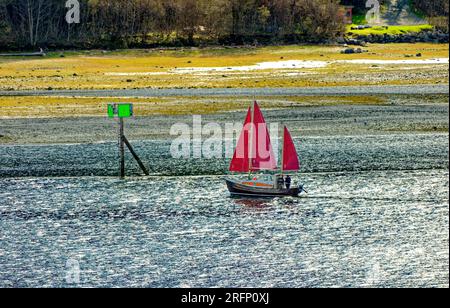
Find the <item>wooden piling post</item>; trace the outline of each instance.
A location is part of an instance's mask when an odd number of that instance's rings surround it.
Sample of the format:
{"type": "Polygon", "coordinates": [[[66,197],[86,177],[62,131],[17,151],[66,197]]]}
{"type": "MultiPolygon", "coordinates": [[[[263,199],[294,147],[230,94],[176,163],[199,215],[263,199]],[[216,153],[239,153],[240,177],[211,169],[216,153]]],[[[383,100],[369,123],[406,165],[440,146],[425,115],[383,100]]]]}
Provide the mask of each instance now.
{"type": "Polygon", "coordinates": [[[120,163],[120,178],[122,178],[122,180],[125,176],[125,149],[124,140],[125,136],[124,135],[124,122],[123,118],[119,118],[119,143],[120,163]]]}
{"type": "Polygon", "coordinates": [[[150,173],[132,147],[130,143],[125,136],[124,131],[124,118],[128,118],[133,116],[133,104],[127,104],[123,103],[121,104],[108,104],[108,116],[113,119],[118,117],[119,121],[119,145],[120,167],[119,165],[120,173],[120,178],[123,179],[125,178],[125,145],[126,145],[144,173],[147,177],[150,173]]]}

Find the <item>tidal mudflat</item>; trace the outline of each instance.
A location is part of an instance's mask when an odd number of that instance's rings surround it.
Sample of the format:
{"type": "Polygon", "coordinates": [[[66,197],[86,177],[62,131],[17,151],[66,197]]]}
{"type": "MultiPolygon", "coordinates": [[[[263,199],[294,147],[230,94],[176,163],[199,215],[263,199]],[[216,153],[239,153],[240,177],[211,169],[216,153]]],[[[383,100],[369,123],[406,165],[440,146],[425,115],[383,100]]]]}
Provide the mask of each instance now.
{"type": "Polygon", "coordinates": [[[81,52],[51,53],[44,58],[34,59],[23,59],[0,57],[0,91],[45,90],[94,90],[180,88],[278,88],[307,87],[385,85],[423,85],[448,84],[448,44],[415,43],[417,44],[372,44],[363,48],[364,52],[356,54],[342,54],[343,46],[285,46],[233,48],[188,48],[171,50],[161,49],[143,50],[101,51],[97,50],[81,52]]]}

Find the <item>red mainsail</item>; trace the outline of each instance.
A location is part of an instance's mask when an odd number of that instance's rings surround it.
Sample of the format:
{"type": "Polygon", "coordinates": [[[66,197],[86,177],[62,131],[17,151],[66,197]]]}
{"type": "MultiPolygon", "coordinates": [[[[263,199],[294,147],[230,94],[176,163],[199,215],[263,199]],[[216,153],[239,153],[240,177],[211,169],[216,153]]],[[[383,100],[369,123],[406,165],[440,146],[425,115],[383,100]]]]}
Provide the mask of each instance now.
{"type": "Polygon", "coordinates": [[[284,131],[284,135],[283,156],[282,171],[299,171],[300,169],[300,163],[298,158],[298,154],[295,147],[292,137],[288,129],[285,126],[284,131]]]}
{"type": "Polygon", "coordinates": [[[277,164],[273,150],[267,125],[258,104],[255,101],[254,107],[249,109],[232,161],[230,167],[230,172],[239,172],[246,173],[251,171],[270,170],[277,170],[277,164]]]}
{"type": "Polygon", "coordinates": [[[254,110],[253,121],[254,127],[252,137],[252,141],[251,164],[250,168],[252,171],[269,170],[277,170],[277,161],[276,161],[272,145],[271,143],[269,131],[265,120],[260,108],[256,101],[254,104],[254,110]]]}

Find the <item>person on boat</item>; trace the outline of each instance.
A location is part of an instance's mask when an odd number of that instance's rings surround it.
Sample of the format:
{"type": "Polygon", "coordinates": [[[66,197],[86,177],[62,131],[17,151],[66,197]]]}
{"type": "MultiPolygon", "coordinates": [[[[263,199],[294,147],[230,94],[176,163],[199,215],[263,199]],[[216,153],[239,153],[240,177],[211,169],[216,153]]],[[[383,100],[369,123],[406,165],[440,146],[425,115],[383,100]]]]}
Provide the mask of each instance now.
{"type": "Polygon", "coordinates": [[[278,176],[277,179],[277,188],[279,189],[283,189],[285,183],[284,182],[284,177],[282,176],[278,176]]]}
{"type": "Polygon", "coordinates": [[[288,175],[285,180],[286,188],[289,190],[291,186],[292,182],[292,180],[290,176],[288,175]]]}

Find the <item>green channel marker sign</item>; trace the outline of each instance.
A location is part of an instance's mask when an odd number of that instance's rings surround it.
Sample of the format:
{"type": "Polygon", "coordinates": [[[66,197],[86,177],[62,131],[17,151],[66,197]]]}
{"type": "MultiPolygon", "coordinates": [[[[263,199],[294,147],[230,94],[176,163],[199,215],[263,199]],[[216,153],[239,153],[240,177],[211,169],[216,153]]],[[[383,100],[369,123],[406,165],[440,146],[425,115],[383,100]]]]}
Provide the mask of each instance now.
{"type": "Polygon", "coordinates": [[[108,114],[109,118],[126,118],[133,117],[133,104],[127,103],[120,103],[118,104],[109,104],[108,107],[108,114]]]}

